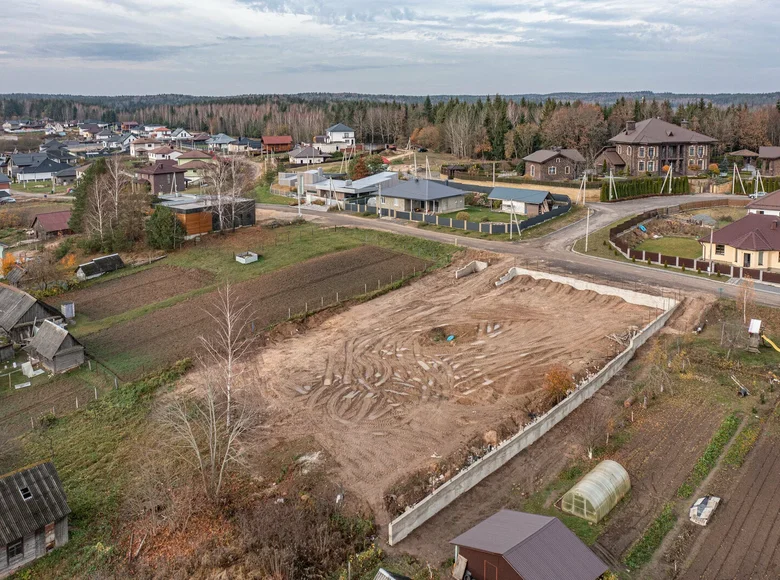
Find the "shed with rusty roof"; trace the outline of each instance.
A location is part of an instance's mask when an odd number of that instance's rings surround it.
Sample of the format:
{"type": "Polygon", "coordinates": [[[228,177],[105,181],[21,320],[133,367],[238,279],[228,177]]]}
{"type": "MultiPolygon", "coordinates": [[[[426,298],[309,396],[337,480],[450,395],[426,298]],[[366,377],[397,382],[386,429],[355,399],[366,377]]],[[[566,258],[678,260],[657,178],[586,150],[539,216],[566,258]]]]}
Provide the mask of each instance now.
{"type": "Polygon", "coordinates": [[[31,229],[35,231],[36,238],[41,239],[45,239],[59,235],[68,235],[72,233],[69,223],[71,216],[71,210],[51,212],[36,215],[31,225],[31,229]]]}

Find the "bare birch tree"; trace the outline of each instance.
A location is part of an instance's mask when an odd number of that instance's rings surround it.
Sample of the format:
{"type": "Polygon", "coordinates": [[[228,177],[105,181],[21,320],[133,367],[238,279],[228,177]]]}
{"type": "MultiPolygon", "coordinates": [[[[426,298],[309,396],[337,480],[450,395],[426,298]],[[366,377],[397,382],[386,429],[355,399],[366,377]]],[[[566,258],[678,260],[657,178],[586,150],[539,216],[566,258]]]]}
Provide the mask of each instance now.
{"type": "Polygon", "coordinates": [[[106,177],[106,184],[113,204],[114,216],[115,221],[119,221],[120,215],[120,207],[122,203],[122,196],[126,191],[131,181],[131,177],[125,170],[119,156],[115,155],[107,159],[106,166],[107,170],[106,177]]]}
{"type": "Polygon", "coordinates": [[[87,233],[95,235],[99,238],[101,245],[105,242],[107,236],[110,236],[113,230],[114,217],[113,199],[108,187],[107,179],[107,175],[103,174],[94,180],[87,194],[86,229],[87,233]]]}
{"type": "Polygon", "coordinates": [[[226,397],[226,412],[225,416],[226,424],[230,427],[231,413],[232,391],[235,383],[241,372],[237,366],[254,342],[254,335],[249,330],[251,314],[250,310],[251,302],[239,303],[231,286],[228,282],[222,289],[218,290],[213,311],[208,313],[213,322],[213,332],[208,336],[201,336],[200,340],[204,347],[206,364],[212,364],[219,373],[226,397]]]}

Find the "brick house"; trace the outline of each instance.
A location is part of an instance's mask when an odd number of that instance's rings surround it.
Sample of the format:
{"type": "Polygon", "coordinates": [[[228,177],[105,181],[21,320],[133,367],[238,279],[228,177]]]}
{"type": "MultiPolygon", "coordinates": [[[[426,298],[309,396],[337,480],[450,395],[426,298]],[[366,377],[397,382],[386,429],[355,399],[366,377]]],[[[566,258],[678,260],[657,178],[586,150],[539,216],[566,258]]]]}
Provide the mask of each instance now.
{"type": "Polygon", "coordinates": [[[525,177],[536,180],[551,181],[569,180],[578,178],[586,160],[577,150],[554,147],[549,149],[538,150],[523,158],[525,162],[525,177]]]}
{"type": "Polygon", "coordinates": [[[167,160],[165,161],[159,161],[149,166],[141,168],[137,170],[137,177],[150,183],[152,194],[170,194],[186,190],[186,185],[184,176],[187,170],[179,166],[176,161],[167,160]]]}
{"type": "Polygon", "coordinates": [[[595,166],[597,170],[603,170],[605,163],[608,169],[627,171],[631,175],[663,175],[665,165],[672,167],[675,175],[684,175],[693,174],[706,170],[709,164],[713,145],[717,140],[687,128],[687,121],[681,127],[654,117],[640,122],[628,121],[624,130],[609,140],[610,145],[603,148],[595,158],[595,166]]]}
{"type": "Polygon", "coordinates": [[[759,148],[758,157],[762,164],[762,173],[767,176],[780,176],[780,147],[774,146],[763,146],[759,148]]]}

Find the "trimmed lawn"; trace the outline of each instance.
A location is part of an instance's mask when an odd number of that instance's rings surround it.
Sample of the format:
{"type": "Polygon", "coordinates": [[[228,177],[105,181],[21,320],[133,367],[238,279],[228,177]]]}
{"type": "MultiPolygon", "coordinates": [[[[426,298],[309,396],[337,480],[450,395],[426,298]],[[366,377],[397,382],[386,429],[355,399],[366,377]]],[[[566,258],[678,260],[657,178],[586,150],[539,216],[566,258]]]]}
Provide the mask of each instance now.
{"type": "Polygon", "coordinates": [[[259,185],[252,191],[252,197],[259,203],[282,205],[290,205],[291,198],[286,197],[273,194],[270,191],[270,187],[266,185],[259,185]]]}
{"type": "MultiPolygon", "coordinates": [[[[464,212],[469,214],[469,221],[476,222],[480,222],[487,221],[494,222],[509,223],[510,219],[510,214],[498,211],[492,211],[488,208],[475,206],[467,206],[466,208],[458,211],[444,214],[440,214],[440,217],[455,219],[458,213],[464,212]]],[[[520,220],[526,219],[526,216],[519,216],[518,214],[517,219],[520,220]]]]}
{"type": "Polygon", "coordinates": [[[702,246],[698,241],[692,238],[676,237],[665,237],[663,238],[646,240],[634,249],[661,253],[661,254],[694,259],[702,257],[702,246]]]}

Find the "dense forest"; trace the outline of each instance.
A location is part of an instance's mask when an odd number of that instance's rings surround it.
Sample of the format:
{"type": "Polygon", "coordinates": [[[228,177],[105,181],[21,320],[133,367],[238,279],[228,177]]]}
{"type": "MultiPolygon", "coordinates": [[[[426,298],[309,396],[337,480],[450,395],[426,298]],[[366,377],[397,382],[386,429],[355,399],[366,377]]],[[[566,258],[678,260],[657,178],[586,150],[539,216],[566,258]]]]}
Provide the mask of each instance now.
{"type": "Polygon", "coordinates": [[[627,120],[658,117],[677,124],[687,119],[690,128],[718,139],[717,155],[742,147],[756,149],[761,145],[780,145],[780,102],[777,95],[712,95],[695,99],[690,94],[664,99],[651,98],[641,93],[635,98],[620,96],[608,103],[596,102],[609,93],[595,93],[590,100],[579,98],[572,100],[526,97],[409,97],[315,94],[293,95],[252,95],[218,98],[170,95],[106,97],[88,97],[53,95],[8,95],[0,97],[0,118],[100,119],[107,122],[133,120],[143,123],[161,123],[173,127],[183,126],[195,131],[255,137],[265,134],[291,134],[296,141],[307,141],[333,123],[342,122],[354,127],[361,142],[406,144],[410,138],[417,145],[430,149],[450,152],[461,158],[517,159],[542,146],[558,146],[577,148],[591,161],[609,137],[618,133],[627,120]]]}

